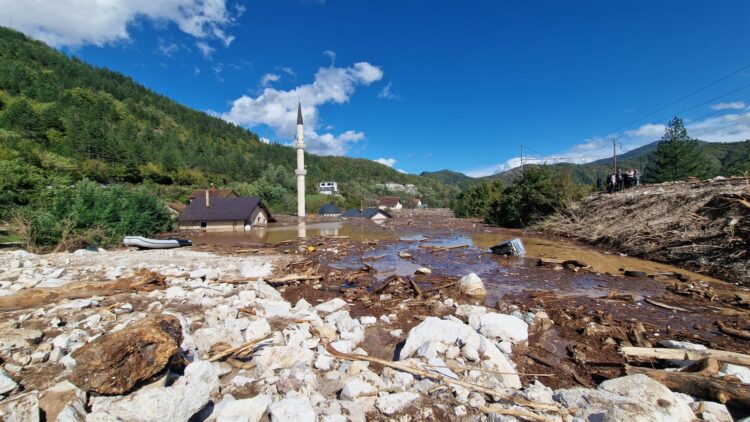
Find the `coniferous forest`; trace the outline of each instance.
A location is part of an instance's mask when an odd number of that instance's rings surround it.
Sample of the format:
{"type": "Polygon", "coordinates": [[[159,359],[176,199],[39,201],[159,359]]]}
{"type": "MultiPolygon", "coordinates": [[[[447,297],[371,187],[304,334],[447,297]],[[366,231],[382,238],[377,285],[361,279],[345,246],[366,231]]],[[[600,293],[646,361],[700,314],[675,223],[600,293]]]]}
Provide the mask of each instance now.
{"type": "MultiPolygon", "coordinates": [[[[62,234],[36,243],[56,244],[65,233],[93,230],[111,240],[125,233],[144,234],[165,229],[168,225],[166,212],[162,212],[163,203],[185,199],[192,189],[210,186],[234,188],[241,195],[260,195],[275,212],[290,212],[294,206],[294,149],[282,145],[261,143],[254,133],[220,119],[181,105],[144,87],[126,76],[103,68],[95,68],[10,29],[0,28],[0,220],[22,219],[31,228],[43,221],[54,226],[51,231],[62,234]],[[151,224],[137,222],[122,224],[123,217],[113,210],[96,215],[79,215],[70,207],[53,207],[62,196],[90,196],[115,185],[118,198],[132,198],[156,209],[142,213],[152,219],[151,224]],[[78,186],[84,179],[93,183],[78,186]]],[[[376,184],[390,182],[416,184],[423,201],[431,206],[446,206],[459,189],[428,178],[405,174],[369,160],[344,157],[325,157],[308,154],[305,159],[308,168],[307,191],[315,193],[318,181],[337,180],[344,196],[337,201],[343,206],[358,206],[363,198],[368,203],[384,193],[376,184]]],[[[310,205],[319,205],[325,198],[311,198],[310,205]]]]}

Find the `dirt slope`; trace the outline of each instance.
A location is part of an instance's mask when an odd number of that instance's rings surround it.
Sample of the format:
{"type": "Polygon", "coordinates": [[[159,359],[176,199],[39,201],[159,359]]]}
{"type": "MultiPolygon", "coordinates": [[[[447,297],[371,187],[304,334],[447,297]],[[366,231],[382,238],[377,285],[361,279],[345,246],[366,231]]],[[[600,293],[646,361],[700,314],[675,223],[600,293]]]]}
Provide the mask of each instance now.
{"type": "Polygon", "coordinates": [[[540,223],[538,228],[545,231],[616,249],[623,253],[679,266],[732,282],[750,286],[750,181],[747,177],[698,182],[675,182],[646,186],[613,194],[595,194],[583,199],[569,211],[555,215],[540,223]]]}

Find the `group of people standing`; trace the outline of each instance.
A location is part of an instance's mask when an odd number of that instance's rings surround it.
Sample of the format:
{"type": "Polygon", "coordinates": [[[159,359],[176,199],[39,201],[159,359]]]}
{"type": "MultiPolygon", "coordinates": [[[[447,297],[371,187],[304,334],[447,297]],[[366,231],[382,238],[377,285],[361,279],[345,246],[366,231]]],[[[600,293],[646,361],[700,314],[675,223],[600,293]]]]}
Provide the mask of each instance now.
{"type": "MultiPolygon", "coordinates": [[[[640,186],[640,181],[641,175],[639,169],[632,169],[624,172],[620,169],[617,169],[616,173],[610,172],[607,174],[606,181],[606,192],[611,193],[634,187],[640,186]]],[[[597,174],[597,187],[598,191],[602,191],[603,183],[601,176],[597,174]]]]}

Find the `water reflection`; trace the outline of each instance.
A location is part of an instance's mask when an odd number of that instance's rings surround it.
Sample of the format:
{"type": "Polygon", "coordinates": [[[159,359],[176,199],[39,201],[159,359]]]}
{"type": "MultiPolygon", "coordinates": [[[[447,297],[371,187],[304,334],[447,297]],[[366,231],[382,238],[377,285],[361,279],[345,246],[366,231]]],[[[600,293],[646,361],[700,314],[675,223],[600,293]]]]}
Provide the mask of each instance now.
{"type": "Polygon", "coordinates": [[[202,244],[223,245],[256,244],[268,243],[275,244],[300,238],[323,236],[347,236],[356,242],[363,242],[371,240],[379,240],[392,239],[396,237],[395,231],[380,226],[370,221],[343,222],[338,221],[308,224],[303,221],[296,225],[257,227],[247,231],[225,232],[209,232],[197,233],[191,238],[196,245],[202,244]]]}

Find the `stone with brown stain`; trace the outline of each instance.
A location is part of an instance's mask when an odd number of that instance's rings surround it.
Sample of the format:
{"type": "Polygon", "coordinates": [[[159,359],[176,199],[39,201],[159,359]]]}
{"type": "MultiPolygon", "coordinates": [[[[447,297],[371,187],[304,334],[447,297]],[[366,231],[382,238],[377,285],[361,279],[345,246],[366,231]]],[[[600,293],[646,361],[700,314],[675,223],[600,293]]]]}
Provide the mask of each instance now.
{"type": "Polygon", "coordinates": [[[163,370],[178,350],[182,340],[182,331],[180,321],[174,316],[162,315],[145,319],[120,331],[105,334],[73,352],[72,357],[77,361],[70,381],[84,390],[106,395],[117,395],[127,393],[138,383],[149,379],[163,370]]]}

